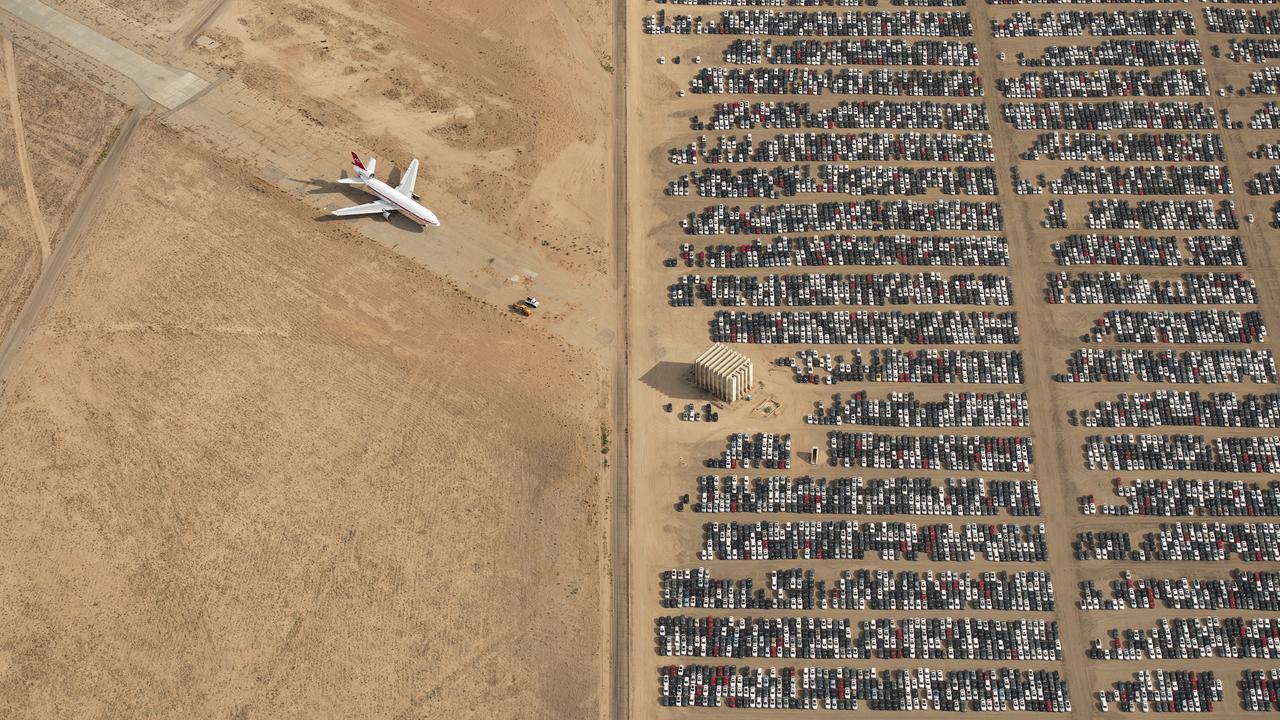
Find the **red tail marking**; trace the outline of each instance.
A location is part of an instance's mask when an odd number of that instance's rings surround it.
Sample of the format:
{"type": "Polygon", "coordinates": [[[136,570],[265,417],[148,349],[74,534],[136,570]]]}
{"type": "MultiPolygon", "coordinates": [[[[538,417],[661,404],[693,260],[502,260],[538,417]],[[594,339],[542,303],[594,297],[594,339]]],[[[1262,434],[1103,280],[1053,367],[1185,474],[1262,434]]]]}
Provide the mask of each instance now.
{"type": "Polygon", "coordinates": [[[354,151],[351,153],[352,163],[353,165],[361,170],[366,170],[366,168],[361,161],[354,151]]]}

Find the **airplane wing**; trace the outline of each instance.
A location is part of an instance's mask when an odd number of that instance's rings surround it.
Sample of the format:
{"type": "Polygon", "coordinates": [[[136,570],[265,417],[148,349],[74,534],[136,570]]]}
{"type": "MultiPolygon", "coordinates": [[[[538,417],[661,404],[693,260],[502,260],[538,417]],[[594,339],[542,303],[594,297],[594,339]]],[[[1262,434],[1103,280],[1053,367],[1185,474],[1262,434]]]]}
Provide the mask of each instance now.
{"type": "Polygon", "coordinates": [[[351,216],[372,214],[397,210],[395,205],[380,199],[373,202],[344,208],[333,211],[330,215],[339,216],[351,216]]]}
{"type": "Polygon", "coordinates": [[[411,197],[415,197],[413,193],[419,166],[419,160],[413,159],[403,175],[397,190],[402,193],[411,197]]]}

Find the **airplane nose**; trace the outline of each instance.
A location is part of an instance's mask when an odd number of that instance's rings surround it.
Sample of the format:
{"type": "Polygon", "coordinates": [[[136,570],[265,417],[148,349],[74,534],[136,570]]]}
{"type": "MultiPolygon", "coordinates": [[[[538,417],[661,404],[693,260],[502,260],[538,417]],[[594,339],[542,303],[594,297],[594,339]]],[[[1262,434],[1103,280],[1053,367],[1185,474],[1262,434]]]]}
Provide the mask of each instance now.
{"type": "Polygon", "coordinates": [[[437,217],[432,213],[428,210],[427,215],[428,221],[434,226],[440,226],[440,223],[437,217]]]}

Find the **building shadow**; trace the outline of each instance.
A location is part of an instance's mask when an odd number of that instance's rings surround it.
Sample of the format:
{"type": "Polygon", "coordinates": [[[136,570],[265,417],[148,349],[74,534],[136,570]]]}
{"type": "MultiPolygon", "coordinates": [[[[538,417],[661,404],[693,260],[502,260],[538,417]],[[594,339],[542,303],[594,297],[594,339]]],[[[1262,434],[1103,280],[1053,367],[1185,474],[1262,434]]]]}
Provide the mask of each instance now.
{"type": "Polygon", "coordinates": [[[656,390],[664,396],[673,400],[688,401],[709,401],[713,398],[693,385],[693,364],[664,361],[660,361],[640,377],[641,382],[656,390]]]}

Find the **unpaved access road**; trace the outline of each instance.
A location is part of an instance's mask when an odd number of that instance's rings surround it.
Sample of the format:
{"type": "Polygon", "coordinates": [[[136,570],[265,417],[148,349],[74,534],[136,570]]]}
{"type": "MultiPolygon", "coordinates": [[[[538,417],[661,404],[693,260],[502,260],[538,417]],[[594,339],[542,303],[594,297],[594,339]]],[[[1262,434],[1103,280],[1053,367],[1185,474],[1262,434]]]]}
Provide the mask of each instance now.
{"type": "Polygon", "coordinates": [[[32,219],[32,226],[39,243],[43,262],[47,261],[50,250],[47,227],[40,209],[26,148],[26,143],[18,90],[16,61],[11,38],[6,32],[3,36],[3,51],[8,92],[16,144],[16,156],[20,172],[23,178],[25,192],[32,219]]]}
{"type": "MultiPolygon", "coordinates": [[[[110,187],[141,119],[152,106],[148,101],[136,106],[124,122],[106,157],[96,170],[67,226],[66,232],[56,249],[47,259],[37,282],[12,326],[0,342],[0,388],[2,388],[23,341],[41,312],[55,294],[68,263],[75,255],[82,239],[96,216],[105,193],[110,187]]],[[[6,40],[6,51],[10,47],[6,40]]]]}

